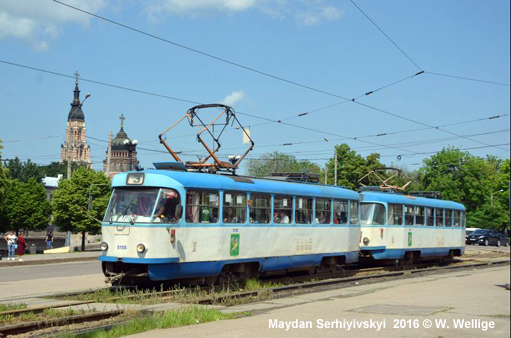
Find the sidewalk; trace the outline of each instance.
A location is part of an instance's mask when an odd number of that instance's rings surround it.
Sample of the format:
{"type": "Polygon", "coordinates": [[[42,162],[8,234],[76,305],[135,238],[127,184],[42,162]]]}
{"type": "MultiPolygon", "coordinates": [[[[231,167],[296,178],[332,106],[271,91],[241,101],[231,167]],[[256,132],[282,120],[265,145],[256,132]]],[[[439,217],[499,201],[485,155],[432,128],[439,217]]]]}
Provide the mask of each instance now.
{"type": "Polygon", "coordinates": [[[93,251],[89,251],[66,253],[44,254],[27,254],[22,257],[23,261],[18,261],[17,256],[15,261],[8,261],[6,257],[2,257],[2,260],[0,260],[0,268],[15,266],[28,265],[34,265],[49,264],[69,262],[86,261],[90,261],[97,260],[99,255],[101,255],[101,251],[97,250],[93,251]]]}

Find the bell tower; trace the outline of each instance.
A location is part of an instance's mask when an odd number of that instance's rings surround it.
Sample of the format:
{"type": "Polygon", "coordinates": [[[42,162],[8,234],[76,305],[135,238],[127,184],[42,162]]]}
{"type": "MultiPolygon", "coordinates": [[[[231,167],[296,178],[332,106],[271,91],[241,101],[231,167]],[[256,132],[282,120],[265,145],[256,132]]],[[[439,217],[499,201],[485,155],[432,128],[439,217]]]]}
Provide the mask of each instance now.
{"type": "Polygon", "coordinates": [[[90,147],[86,142],[86,130],[85,119],[82,107],[82,102],[80,102],[79,77],[79,73],[75,72],[75,82],[74,97],[68,116],[66,127],[66,140],[65,144],[61,145],[61,151],[60,162],[68,161],[81,163],[85,164],[89,167],[91,167],[90,154],[90,147]]]}

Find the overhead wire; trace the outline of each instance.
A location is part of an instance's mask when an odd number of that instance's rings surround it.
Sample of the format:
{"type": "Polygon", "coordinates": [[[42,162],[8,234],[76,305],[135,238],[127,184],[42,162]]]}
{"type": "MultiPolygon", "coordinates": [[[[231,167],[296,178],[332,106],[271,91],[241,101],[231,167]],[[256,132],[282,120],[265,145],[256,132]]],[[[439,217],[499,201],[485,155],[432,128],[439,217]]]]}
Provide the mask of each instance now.
{"type": "Polygon", "coordinates": [[[497,82],[490,81],[472,78],[464,77],[457,76],[453,75],[438,73],[427,71],[424,73],[439,76],[448,77],[452,78],[465,80],[470,81],[485,83],[490,84],[505,86],[510,86],[510,84],[497,82]]]}
{"type": "MultiPolygon", "coordinates": [[[[361,103],[353,99],[349,99],[345,97],[296,82],[248,67],[235,62],[224,59],[178,43],[169,40],[143,31],[127,25],[104,17],[71,5],[62,2],[57,0],[52,0],[55,2],[62,5],[113,24],[135,32],[184,49],[208,57],[260,74],[272,78],[307,89],[322,93],[326,95],[337,97],[347,101],[353,102],[360,105],[361,103]]],[[[424,72],[421,67],[416,64],[380,27],[372,20],[365,13],[353,0],[350,0],[359,10],[369,20],[417,67],[421,71],[415,75],[421,74],[424,72]]],[[[407,121],[428,126],[421,122],[379,109],[361,104],[364,106],[407,121]]],[[[466,139],[477,143],[484,144],[473,140],[466,139]]],[[[452,134],[452,133],[436,128],[439,130],[452,134]]],[[[258,116],[254,116],[252,117],[264,119],[258,116]]]]}
{"type": "Polygon", "coordinates": [[[408,54],[404,52],[404,50],[399,47],[381,28],[362,10],[353,0],[349,0],[367,19],[385,36],[402,54],[412,63],[421,71],[423,71],[423,70],[408,54]]]}
{"type": "MultiPolygon", "coordinates": [[[[386,147],[407,152],[408,150],[390,146],[382,145],[372,142],[359,140],[358,137],[350,137],[316,129],[283,122],[283,120],[278,120],[266,118],[250,114],[240,112],[236,112],[239,114],[267,121],[271,123],[277,123],[301,129],[315,132],[331,136],[335,136],[345,140],[356,140],[360,142],[367,143],[372,145],[386,147]]],[[[189,103],[200,104],[199,102],[181,99],[165,95],[162,95],[140,90],[111,84],[99,81],[86,79],[81,79],[84,81],[130,91],[169,99],[181,101],[189,103]]],[[[436,126],[432,126],[409,119],[371,106],[360,103],[354,100],[351,100],[324,107],[311,111],[312,112],[321,110],[347,102],[354,102],[390,115],[407,120],[411,122],[418,123],[427,127],[426,129],[434,129],[443,130],[436,126]]],[[[0,60],[1,63],[50,74],[68,78],[75,78],[69,75],[34,67],[24,65],[3,60],[0,60]]],[[[423,73],[420,72],[413,75],[392,83],[391,85],[416,76],[423,73]]],[[[373,92],[389,86],[388,85],[372,91],[373,92]]],[[[456,134],[452,133],[454,136],[460,136],[456,134]]],[[[298,115],[305,115],[303,113],[298,115]]],[[[187,137],[187,135],[181,137],[187,137]]]]}

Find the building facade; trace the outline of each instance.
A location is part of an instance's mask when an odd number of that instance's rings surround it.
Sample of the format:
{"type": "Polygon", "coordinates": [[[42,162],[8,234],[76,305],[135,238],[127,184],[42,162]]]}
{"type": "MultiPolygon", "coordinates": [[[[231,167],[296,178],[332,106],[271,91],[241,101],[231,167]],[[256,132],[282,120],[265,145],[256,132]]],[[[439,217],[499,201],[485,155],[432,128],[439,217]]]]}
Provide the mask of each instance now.
{"type": "Polygon", "coordinates": [[[86,141],[86,130],[85,119],[82,107],[82,102],[80,102],[80,91],[78,85],[78,75],[75,84],[74,97],[68,117],[66,127],[66,143],[61,145],[61,151],[60,162],[68,161],[84,163],[91,167],[91,163],[90,156],[91,158],[90,147],[86,141]]]}
{"type": "Polygon", "coordinates": [[[114,174],[131,170],[135,170],[139,165],[139,161],[137,160],[136,141],[129,138],[123,127],[123,123],[125,118],[121,113],[120,120],[120,130],[108,146],[111,150],[110,159],[108,162],[108,150],[107,148],[105,161],[103,161],[104,165],[103,171],[108,174],[109,173],[111,178],[114,174]],[[108,164],[110,162],[110,166],[108,169],[108,164]]]}

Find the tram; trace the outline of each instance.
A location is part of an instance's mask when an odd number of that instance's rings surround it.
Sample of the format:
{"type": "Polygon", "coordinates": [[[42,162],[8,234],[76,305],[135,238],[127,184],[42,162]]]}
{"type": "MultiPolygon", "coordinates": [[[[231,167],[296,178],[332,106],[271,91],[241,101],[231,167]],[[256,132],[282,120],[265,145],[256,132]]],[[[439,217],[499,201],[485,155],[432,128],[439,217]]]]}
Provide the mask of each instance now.
{"type": "Polygon", "coordinates": [[[361,229],[362,233],[360,247],[361,257],[369,258],[374,261],[388,261],[403,265],[408,265],[430,258],[439,258],[444,261],[451,262],[454,256],[461,256],[465,250],[465,242],[466,214],[465,207],[459,203],[432,198],[422,197],[420,193],[414,194],[395,193],[382,190],[378,187],[366,187],[361,190],[361,229]]]}
{"type": "Polygon", "coordinates": [[[113,178],[111,199],[102,223],[101,260],[104,274],[114,283],[129,284],[144,280],[156,281],[197,280],[211,285],[228,275],[240,278],[268,274],[304,270],[312,273],[319,269],[335,270],[338,265],[358,262],[360,234],[359,207],[360,198],[358,193],[344,188],[311,183],[290,181],[280,178],[253,178],[240,176],[187,171],[181,162],[155,163],[157,169],[116,174],[113,178]]]}

